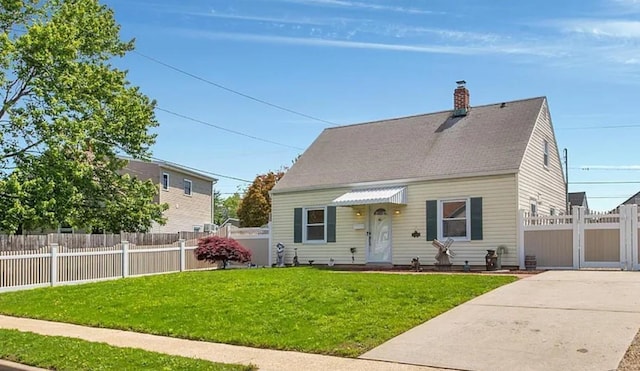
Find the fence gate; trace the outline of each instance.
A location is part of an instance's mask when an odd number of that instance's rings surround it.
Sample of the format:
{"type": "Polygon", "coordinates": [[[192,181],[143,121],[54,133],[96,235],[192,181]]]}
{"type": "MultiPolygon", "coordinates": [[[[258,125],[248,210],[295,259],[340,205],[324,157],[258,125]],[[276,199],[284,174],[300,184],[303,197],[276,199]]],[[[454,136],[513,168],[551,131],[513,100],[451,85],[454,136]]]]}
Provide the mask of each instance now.
{"type": "Polygon", "coordinates": [[[640,248],[638,241],[640,237],[639,218],[637,205],[626,205],[620,207],[617,213],[586,213],[584,207],[574,207],[570,216],[545,216],[527,217],[522,213],[521,218],[520,243],[523,253],[521,257],[521,266],[524,266],[524,255],[536,255],[538,259],[538,267],[543,268],[616,268],[628,270],[640,270],[640,248]]]}

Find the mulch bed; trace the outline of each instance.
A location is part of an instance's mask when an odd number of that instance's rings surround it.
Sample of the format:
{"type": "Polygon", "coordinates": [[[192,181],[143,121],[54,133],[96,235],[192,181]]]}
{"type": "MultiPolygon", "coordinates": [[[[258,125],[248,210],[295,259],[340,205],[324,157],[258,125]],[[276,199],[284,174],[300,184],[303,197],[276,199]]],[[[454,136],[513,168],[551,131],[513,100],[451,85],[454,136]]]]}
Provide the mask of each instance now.
{"type": "Polygon", "coordinates": [[[636,371],[640,370],[640,330],[636,335],[633,341],[619,365],[617,371],[636,371]]]}

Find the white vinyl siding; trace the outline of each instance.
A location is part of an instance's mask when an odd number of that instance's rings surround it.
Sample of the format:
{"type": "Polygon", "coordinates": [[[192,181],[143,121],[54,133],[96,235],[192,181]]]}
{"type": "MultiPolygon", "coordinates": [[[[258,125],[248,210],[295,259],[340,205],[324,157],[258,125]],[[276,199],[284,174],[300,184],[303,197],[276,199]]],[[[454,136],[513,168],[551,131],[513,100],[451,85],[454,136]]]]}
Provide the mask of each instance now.
{"type": "Polygon", "coordinates": [[[332,257],[336,264],[352,264],[350,248],[356,248],[353,264],[366,264],[366,234],[369,220],[368,216],[375,208],[384,207],[390,210],[397,208],[401,213],[390,213],[393,231],[392,244],[392,263],[396,265],[409,265],[413,257],[420,256],[423,264],[427,265],[433,263],[436,251],[426,239],[426,222],[425,201],[477,197],[483,197],[483,240],[455,241],[451,248],[458,256],[451,261],[456,265],[463,265],[466,259],[472,265],[484,265],[484,258],[487,249],[494,249],[499,245],[507,245],[507,251],[502,260],[502,265],[518,265],[518,256],[516,252],[517,224],[517,190],[516,175],[508,175],[406,183],[408,203],[400,206],[378,205],[336,208],[336,243],[317,245],[293,242],[294,227],[293,218],[295,208],[303,208],[309,205],[327,205],[334,199],[351,190],[350,188],[337,188],[302,192],[274,193],[272,197],[272,240],[286,244],[285,261],[290,265],[294,252],[293,248],[298,248],[298,255],[303,257],[303,261],[314,260],[314,264],[327,264],[332,257]],[[413,237],[414,232],[420,232],[420,237],[413,237]]]}
{"type": "Polygon", "coordinates": [[[525,152],[518,176],[519,186],[518,190],[519,200],[519,208],[530,212],[530,199],[537,199],[537,212],[541,215],[548,215],[551,207],[560,207],[561,213],[564,213],[565,198],[564,177],[558,149],[554,135],[547,105],[545,100],[525,152]],[[548,165],[545,169],[542,163],[544,156],[544,144],[547,140],[548,156],[548,165]]]}

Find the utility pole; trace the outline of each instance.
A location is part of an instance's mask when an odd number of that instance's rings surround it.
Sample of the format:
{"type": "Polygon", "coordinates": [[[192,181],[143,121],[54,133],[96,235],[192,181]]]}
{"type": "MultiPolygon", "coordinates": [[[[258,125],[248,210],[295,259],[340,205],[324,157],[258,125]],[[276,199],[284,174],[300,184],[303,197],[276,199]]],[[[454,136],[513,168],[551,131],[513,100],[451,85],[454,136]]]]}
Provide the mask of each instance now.
{"type": "Polygon", "coordinates": [[[568,165],[568,151],[566,147],[564,150],[565,176],[565,215],[569,215],[570,211],[568,186],[569,182],[568,165]]]}

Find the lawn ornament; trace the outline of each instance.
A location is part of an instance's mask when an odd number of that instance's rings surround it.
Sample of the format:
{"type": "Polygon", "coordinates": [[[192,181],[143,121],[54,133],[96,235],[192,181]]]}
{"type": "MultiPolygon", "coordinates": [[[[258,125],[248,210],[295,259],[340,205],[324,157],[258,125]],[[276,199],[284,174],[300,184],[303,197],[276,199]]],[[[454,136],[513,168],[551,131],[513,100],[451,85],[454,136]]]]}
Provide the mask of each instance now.
{"type": "Polygon", "coordinates": [[[411,263],[411,269],[416,272],[418,272],[422,271],[422,269],[420,263],[419,257],[414,257],[416,258],[412,258],[411,263]]]}
{"type": "Polygon", "coordinates": [[[433,246],[437,248],[438,252],[435,257],[436,261],[435,265],[438,270],[450,270],[452,265],[450,258],[456,256],[450,249],[454,239],[448,238],[444,243],[436,239],[433,240],[433,246]]]}
{"type": "Polygon", "coordinates": [[[277,267],[283,267],[285,266],[284,261],[284,253],[285,247],[283,244],[279,242],[276,246],[277,250],[276,249],[277,255],[277,267]]]}
{"type": "Polygon", "coordinates": [[[297,253],[297,248],[294,248],[294,254],[292,266],[297,267],[300,265],[297,253]]]}

